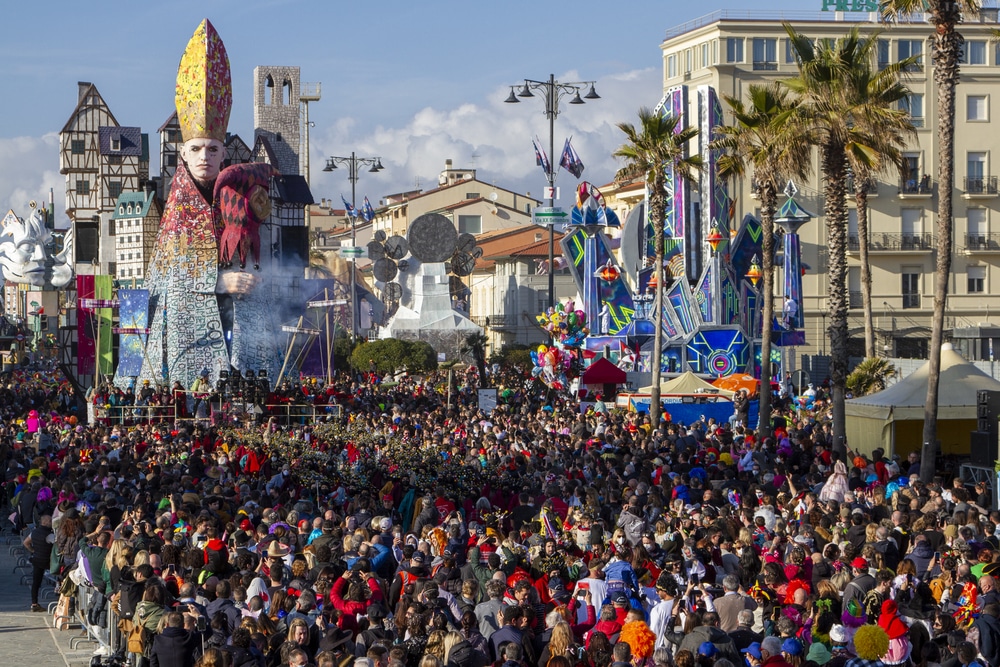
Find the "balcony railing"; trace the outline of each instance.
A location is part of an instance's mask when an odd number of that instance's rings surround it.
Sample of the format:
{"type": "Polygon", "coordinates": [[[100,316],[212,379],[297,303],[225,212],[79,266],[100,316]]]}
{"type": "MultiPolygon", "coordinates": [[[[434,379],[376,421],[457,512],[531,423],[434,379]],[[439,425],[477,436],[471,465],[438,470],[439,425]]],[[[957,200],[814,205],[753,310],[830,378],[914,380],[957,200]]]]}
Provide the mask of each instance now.
{"type": "Polygon", "coordinates": [[[905,293],[902,296],[902,308],[907,309],[915,309],[920,308],[921,298],[921,294],[905,293]]]}
{"type": "Polygon", "coordinates": [[[911,178],[902,180],[900,184],[900,194],[913,196],[924,195],[930,196],[933,192],[933,183],[930,177],[926,175],[919,179],[911,178]]]}
{"type": "Polygon", "coordinates": [[[474,315],[469,318],[479,326],[493,329],[512,328],[518,326],[518,316],[511,314],[493,314],[495,315],[483,316],[474,315]]]}
{"type": "Polygon", "coordinates": [[[863,307],[863,300],[861,291],[849,291],[849,309],[859,309],[863,307]]]}
{"type": "Polygon", "coordinates": [[[966,177],[964,180],[964,192],[968,195],[998,195],[998,176],[986,176],[984,177],[966,177]]]}
{"type": "MultiPolygon", "coordinates": [[[[856,192],[856,180],[853,175],[849,175],[846,180],[847,192],[849,196],[854,196],[856,192]]],[[[866,191],[869,196],[876,195],[878,194],[878,183],[873,179],[869,179],[866,185],[866,191]]]]}
{"type": "Polygon", "coordinates": [[[778,63],[774,61],[754,61],[752,65],[754,71],[777,71],[778,67],[778,63]]]}
{"type": "MultiPolygon", "coordinates": [[[[869,252],[921,252],[934,250],[934,235],[927,233],[911,234],[870,233],[869,238],[869,252]]],[[[848,251],[857,253],[861,249],[858,235],[848,235],[848,251]]]]}
{"type": "Polygon", "coordinates": [[[981,234],[965,234],[965,252],[1000,252],[1000,233],[985,233],[981,234]]]}

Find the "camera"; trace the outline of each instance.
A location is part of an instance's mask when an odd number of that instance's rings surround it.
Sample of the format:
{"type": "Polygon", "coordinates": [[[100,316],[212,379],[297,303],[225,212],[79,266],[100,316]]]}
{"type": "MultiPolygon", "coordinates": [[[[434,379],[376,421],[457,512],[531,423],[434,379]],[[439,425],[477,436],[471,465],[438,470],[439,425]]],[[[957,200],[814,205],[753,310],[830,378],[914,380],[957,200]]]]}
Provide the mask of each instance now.
{"type": "Polygon", "coordinates": [[[196,622],[196,627],[198,632],[203,633],[206,631],[207,627],[206,619],[204,616],[198,615],[196,622]]]}

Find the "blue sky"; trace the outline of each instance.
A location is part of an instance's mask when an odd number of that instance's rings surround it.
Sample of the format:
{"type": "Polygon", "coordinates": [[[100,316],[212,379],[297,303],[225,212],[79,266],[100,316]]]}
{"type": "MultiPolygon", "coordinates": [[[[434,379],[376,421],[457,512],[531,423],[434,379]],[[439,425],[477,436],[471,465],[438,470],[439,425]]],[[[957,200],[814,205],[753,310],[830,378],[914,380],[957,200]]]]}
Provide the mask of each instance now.
{"type": "MultiPolygon", "coordinates": [[[[137,125],[152,135],[172,111],[175,70],[186,42],[202,17],[212,20],[229,52],[234,82],[234,107],[229,129],[252,141],[252,69],[257,65],[298,65],[304,82],[322,82],[324,99],[310,106],[314,197],[338,198],[350,190],[344,172],[322,173],[323,156],[351,154],[380,156],[387,170],[378,175],[363,174],[357,192],[372,199],[415,186],[433,187],[446,157],[462,168],[475,164],[482,180],[540,196],[544,178],[532,159],[530,136],[548,137],[541,100],[528,100],[518,106],[502,104],[510,86],[525,78],[544,79],[552,72],[560,80],[595,80],[602,99],[583,106],[564,107],[556,123],[557,151],[568,134],[587,167],[584,178],[599,184],[612,179],[616,163],[609,155],[622,139],[614,123],[633,120],[639,105],[655,106],[661,95],[660,43],[667,29],[718,9],[767,12],[819,10],[823,0],[711,0],[707,3],[672,0],[633,0],[621,3],[591,0],[503,0],[496,2],[289,0],[181,0],[170,3],[37,0],[5,4],[0,56],[9,94],[0,110],[0,215],[9,207],[25,216],[29,199],[43,199],[54,186],[58,221],[62,216],[63,181],[58,174],[58,133],[75,107],[77,81],[95,82],[121,125],[137,125]]],[[[575,180],[561,172],[564,202],[575,180]]]]}

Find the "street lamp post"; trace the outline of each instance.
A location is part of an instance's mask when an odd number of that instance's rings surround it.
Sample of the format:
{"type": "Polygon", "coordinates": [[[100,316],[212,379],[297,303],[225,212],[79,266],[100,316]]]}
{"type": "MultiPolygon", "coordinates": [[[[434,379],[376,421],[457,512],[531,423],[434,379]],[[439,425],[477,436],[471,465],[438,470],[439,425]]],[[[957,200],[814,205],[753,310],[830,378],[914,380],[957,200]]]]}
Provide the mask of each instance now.
{"type": "MultiPolygon", "coordinates": [[[[540,81],[525,79],[521,90],[515,94],[513,85],[505,103],[520,103],[519,98],[536,97],[532,91],[541,91],[545,106],[545,114],[549,122],[549,162],[546,174],[549,190],[549,207],[555,207],[555,180],[558,163],[554,153],[554,122],[560,112],[559,101],[563,96],[572,95],[569,104],[584,104],[586,99],[601,99],[595,89],[595,81],[569,82],[558,82],[552,73],[547,81],[540,81]],[[589,85],[589,91],[581,97],[580,91],[589,85]]],[[[549,227],[548,261],[549,265],[548,278],[549,307],[555,306],[554,282],[554,222],[549,227]]]]}
{"type": "MultiPolygon", "coordinates": [[[[334,156],[327,158],[326,164],[323,171],[330,172],[336,169],[338,165],[349,167],[348,178],[351,184],[351,209],[347,212],[351,222],[352,248],[356,248],[356,221],[358,214],[358,208],[356,202],[356,184],[359,178],[360,167],[370,167],[369,173],[378,173],[384,168],[379,157],[365,158],[357,157],[353,150],[349,157],[334,156]]],[[[351,312],[351,329],[352,341],[357,338],[356,274],[356,255],[352,253],[351,262],[350,302],[351,312]]]]}

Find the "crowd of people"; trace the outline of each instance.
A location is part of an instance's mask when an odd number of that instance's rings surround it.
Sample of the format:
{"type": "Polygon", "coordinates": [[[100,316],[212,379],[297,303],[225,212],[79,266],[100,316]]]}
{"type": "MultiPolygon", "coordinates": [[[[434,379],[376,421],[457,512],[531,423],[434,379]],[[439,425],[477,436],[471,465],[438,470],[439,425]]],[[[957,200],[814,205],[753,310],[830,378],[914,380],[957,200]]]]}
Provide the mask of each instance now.
{"type": "Polygon", "coordinates": [[[304,383],[303,395],[322,396],[343,408],[306,423],[142,420],[83,424],[68,384],[50,369],[22,373],[0,389],[0,448],[9,518],[22,530],[33,567],[31,609],[42,612],[37,593],[47,570],[58,579],[67,605],[85,588],[89,607],[113,610],[130,662],[155,667],[682,667],[1000,667],[1000,517],[985,486],[968,487],[943,469],[929,485],[920,482],[920,458],[834,452],[822,390],[808,411],[778,398],[769,437],[760,438],[739,410],[728,423],[651,424],[647,415],[617,411],[600,401],[581,411],[578,402],[554,394],[517,367],[497,367],[489,380],[498,390],[498,406],[488,415],[476,406],[477,372],[459,375],[450,398],[444,376],[404,377],[387,387],[342,374],[329,386],[304,383]]]}

